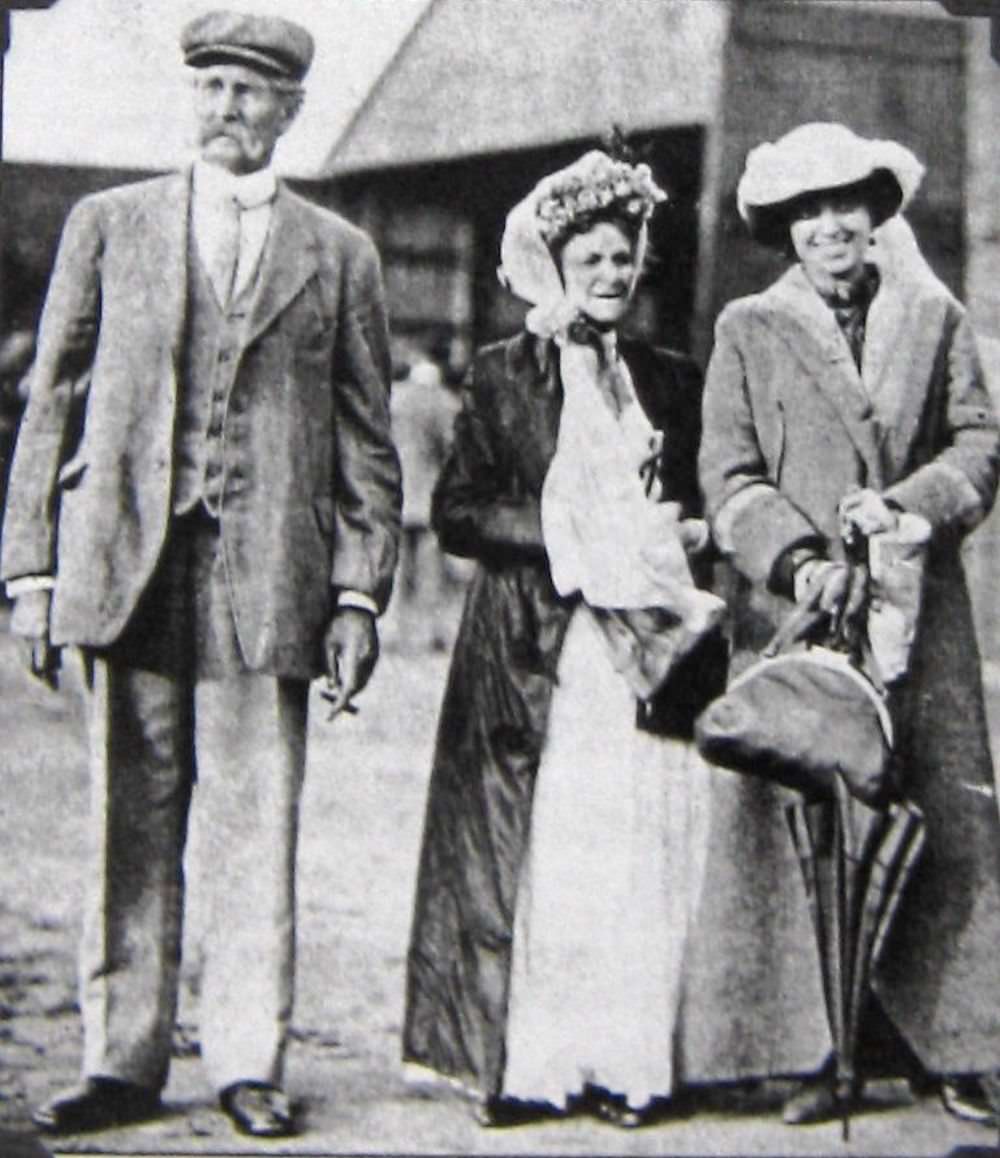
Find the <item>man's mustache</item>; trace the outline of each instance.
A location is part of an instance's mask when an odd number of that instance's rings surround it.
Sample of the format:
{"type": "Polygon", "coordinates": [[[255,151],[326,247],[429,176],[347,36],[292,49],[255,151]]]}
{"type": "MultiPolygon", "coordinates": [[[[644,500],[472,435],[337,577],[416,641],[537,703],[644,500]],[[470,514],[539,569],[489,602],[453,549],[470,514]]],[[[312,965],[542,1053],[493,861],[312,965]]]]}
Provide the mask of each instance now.
{"type": "Polygon", "coordinates": [[[200,133],[200,139],[202,143],[207,143],[212,140],[219,138],[238,140],[244,139],[248,129],[241,125],[215,125],[203,128],[200,133]]]}

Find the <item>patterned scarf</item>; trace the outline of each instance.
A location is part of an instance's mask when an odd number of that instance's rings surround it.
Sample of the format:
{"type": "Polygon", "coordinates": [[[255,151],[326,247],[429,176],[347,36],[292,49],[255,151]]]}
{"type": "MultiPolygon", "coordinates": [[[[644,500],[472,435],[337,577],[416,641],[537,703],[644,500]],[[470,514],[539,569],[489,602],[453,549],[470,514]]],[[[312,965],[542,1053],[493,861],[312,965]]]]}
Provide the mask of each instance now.
{"type": "Polygon", "coordinates": [[[822,295],[826,303],[831,309],[847,341],[857,368],[861,369],[867,319],[869,308],[879,288],[880,279],[877,267],[866,265],[864,274],[858,282],[841,293],[822,295]]]}

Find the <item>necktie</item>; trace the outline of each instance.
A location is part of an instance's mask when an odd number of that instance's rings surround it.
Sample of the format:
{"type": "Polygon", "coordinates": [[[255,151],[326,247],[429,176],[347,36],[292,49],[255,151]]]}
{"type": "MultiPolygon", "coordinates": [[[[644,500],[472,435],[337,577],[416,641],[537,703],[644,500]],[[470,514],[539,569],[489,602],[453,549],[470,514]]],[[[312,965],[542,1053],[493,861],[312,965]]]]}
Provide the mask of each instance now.
{"type": "Polygon", "coordinates": [[[229,304],[235,280],[240,252],[241,227],[240,223],[241,205],[235,197],[227,196],[221,200],[218,212],[216,242],[211,264],[210,277],[220,304],[224,307],[229,304]]]}

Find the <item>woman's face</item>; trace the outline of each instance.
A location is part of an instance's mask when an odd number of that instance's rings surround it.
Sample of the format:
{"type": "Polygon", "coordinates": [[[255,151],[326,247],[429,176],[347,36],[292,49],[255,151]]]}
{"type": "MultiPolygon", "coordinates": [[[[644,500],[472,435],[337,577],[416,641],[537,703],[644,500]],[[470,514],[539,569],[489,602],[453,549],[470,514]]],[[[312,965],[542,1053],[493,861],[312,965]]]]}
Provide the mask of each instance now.
{"type": "Polygon", "coordinates": [[[628,309],[636,271],[636,243],[614,222],[599,222],[590,229],[571,237],[562,250],[560,263],[567,299],[592,321],[602,326],[613,326],[620,321],[628,309]]]}
{"type": "Polygon", "coordinates": [[[826,192],[804,199],[790,225],[792,247],[810,280],[821,285],[832,280],[852,280],[862,273],[873,227],[871,213],[866,203],[855,193],[826,192]]]}

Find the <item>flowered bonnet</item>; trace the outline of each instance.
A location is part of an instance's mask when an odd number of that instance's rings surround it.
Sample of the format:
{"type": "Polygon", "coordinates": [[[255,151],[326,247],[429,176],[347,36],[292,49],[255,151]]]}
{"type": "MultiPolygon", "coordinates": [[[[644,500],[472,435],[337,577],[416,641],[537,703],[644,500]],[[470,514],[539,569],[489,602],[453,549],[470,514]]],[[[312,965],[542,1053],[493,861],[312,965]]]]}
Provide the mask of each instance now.
{"type": "Polygon", "coordinates": [[[646,244],[647,222],[657,204],[666,200],[666,193],[655,183],[648,165],[615,160],[602,150],[591,150],[569,166],[543,178],[508,214],[501,244],[499,278],[511,292],[533,305],[525,324],[531,332],[549,338],[567,323],[564,289],[552,248],[574,233],[585,231],[591,223],[612,213],[637,223],[638,229],[636,271],[640,270],[646,244]]]}

